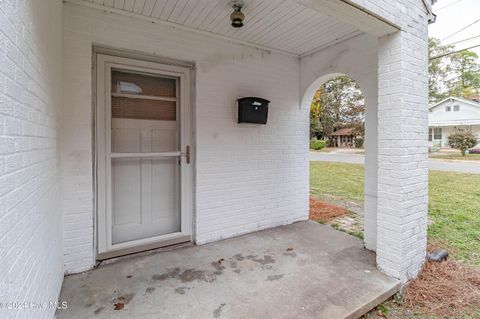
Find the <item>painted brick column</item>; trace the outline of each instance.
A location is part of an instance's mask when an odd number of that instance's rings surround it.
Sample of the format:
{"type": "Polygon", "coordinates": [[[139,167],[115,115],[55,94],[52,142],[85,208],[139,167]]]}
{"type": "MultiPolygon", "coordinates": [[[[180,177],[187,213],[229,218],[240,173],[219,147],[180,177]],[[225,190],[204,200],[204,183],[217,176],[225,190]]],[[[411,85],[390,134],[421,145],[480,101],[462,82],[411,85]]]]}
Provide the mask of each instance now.
{"type": "MultiPolygon", "coordinates": [[[[375,96],[369,96],[369,94],[364,93],[365,101],[365,141],[364,145],[365,155],[365,164],[364,199],[364,239],[365,247],[370,250],[375,251],[377,244],[377,217],[378,201],[377,197],[378,175],[378,132],[377,92],[375,92],[375,96]]],[[[376,80],[375,82],[375,88],[377,85],[376,80]]]]}
{"type": "Polygon", "coordinates": [[[378,168],[377,250],[377,262],[379,269],[389,275],[400,279],[404,282],[418,275],[425,261],[428,197],[428,65],[427,20],[421,10],[413,10],[412,14],[406,17],[404,30],[379,39],[378,94],[378,168]]]}

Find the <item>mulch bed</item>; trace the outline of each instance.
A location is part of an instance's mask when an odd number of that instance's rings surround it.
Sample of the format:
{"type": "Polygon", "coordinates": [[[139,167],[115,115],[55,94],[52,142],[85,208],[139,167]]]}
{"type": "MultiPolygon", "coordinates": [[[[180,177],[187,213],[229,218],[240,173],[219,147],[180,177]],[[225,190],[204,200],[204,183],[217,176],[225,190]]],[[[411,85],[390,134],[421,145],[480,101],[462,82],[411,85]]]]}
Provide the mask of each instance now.
{"type": "Polygon", "coordinates": [[[346,215],[347,211],[345,208],[327,203],[319,200],[313,197],[310,197],[310,203],[309,220],[313,220],[318,222],[327,223],[331,221],[337,217],[346,215]]]}
{"type": "Polygon", "coordinates": [[[469,311],[477,311],[480,307],[480,269],[467,266],[451,260],[440,262],[427,262],[421,274],[406,287],[404,294],[404,301],[406,306],[418,309],[427,314],[433,314],[443,318],[450,318],[454,316],[462,315],[469,311]]]}

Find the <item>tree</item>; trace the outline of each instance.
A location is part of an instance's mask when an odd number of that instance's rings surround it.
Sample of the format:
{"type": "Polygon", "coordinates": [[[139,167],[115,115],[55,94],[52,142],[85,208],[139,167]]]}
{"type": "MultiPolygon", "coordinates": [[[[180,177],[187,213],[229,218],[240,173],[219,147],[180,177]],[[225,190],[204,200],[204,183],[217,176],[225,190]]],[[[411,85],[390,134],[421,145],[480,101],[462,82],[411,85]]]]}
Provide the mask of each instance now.
{"type": "Polygon", "coordinates": [[[446,87],[446,82],[448,75],[450,71],[449,57],[447,56],[439,58],[434,58],[440,56],[441,56],[453,51],[453,46],[442,45],[440,40],[433,38],[429,38],[429,98],[431,103],[435,103],[446,98],[449,94],[446,87]]]}
{"type": "MultiPolygon", "coordinates": [[[[313,103],[311,104],[310,113],[310,139],[321,137],[323,136],[323,132],[321,127],[320,118],[320,108],[319,104],[315,104],[313,103]]],[[[317,91],[315,95],[314,100],[316,99],[319,92],[317,91]]]]}
{"type": "Polygon", "coordinates": [[[466,50],[452,55],[450,59],[450,66],[453,78],[449,83],[449,90],[451,95],[467,98],[469,98],[480,94],[480,65],[477,61],[479,56],[474,52],[466,50]]]}
{"type": "Polygon", "coordinates": [[[364,132],[364,99],[358,84],[348,76],[338,76],[328,81],[321,86],[314,96],[311,107],[310,118],[311,135],[314,131],[315,136],[326,139],[336,130],[345,127],[354,127],[358,134],[363,136],[364,132]]]}
{"type": "Polygon", "coordinates": [[[467,150],[474,147],[478,142],[477,138],[469,131],[465,131],[467,132],[459,132],[449,135],[448,140],[449,145],[453,148],[461,150],[462,156],[465,156],[466,150],[467,150]]]}
{"type": "Polygon", "coordinates": [[[429,98],[431,103],[435,103],[449,96],[455,96],[470,99],[480,95],[480,64],[478,61],[478,55],[474,52],[468,50],[464,50],[453,54],[454,46],[450,45],[442,45],[439,39],[431,38],[429,40],[429,98]]]}

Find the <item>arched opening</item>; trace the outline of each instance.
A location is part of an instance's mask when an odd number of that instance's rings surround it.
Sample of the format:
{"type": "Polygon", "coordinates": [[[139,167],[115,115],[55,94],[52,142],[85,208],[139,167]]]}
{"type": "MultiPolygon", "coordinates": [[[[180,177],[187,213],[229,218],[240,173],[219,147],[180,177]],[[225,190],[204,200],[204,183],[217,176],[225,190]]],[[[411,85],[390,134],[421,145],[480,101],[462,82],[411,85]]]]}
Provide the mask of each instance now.
{"type": "Polygon", "coordinates": [[[338,230],[343,231],[364,240],[365,218],[365,151],[364,146],[366,122],[366,99],[359,83],[355,79],[345,74],[335,73],[320,77],[308,88],[302,101],[302,107],[309,107],[310,128],[310,219],[329,225],[338,230]]]}
{"type": "Polygon", "coordinates": [[[316,92],[312,100],[310,108],[310,139],[324,141],[327,148],[344,149],[349,149],[356,148],[361,152],[363,148],[365,117],[365,100],[358,83],[350,77],[345,75],[338,75],[328,80],[322,84],[316,92]]]}

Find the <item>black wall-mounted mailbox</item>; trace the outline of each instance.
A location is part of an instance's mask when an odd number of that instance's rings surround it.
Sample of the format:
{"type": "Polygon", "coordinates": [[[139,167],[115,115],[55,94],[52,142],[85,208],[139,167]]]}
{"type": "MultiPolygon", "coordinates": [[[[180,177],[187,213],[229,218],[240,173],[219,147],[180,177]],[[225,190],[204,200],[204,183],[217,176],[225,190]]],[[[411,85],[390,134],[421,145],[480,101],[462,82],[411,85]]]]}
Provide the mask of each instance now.
{"type": "Polygon", "coordinates": [[[238,123],[266,124],[268,115],[268,106],[270,102],[268,100],[256,97],[245,97],[237,100],[238,104],[238,123]]]}

